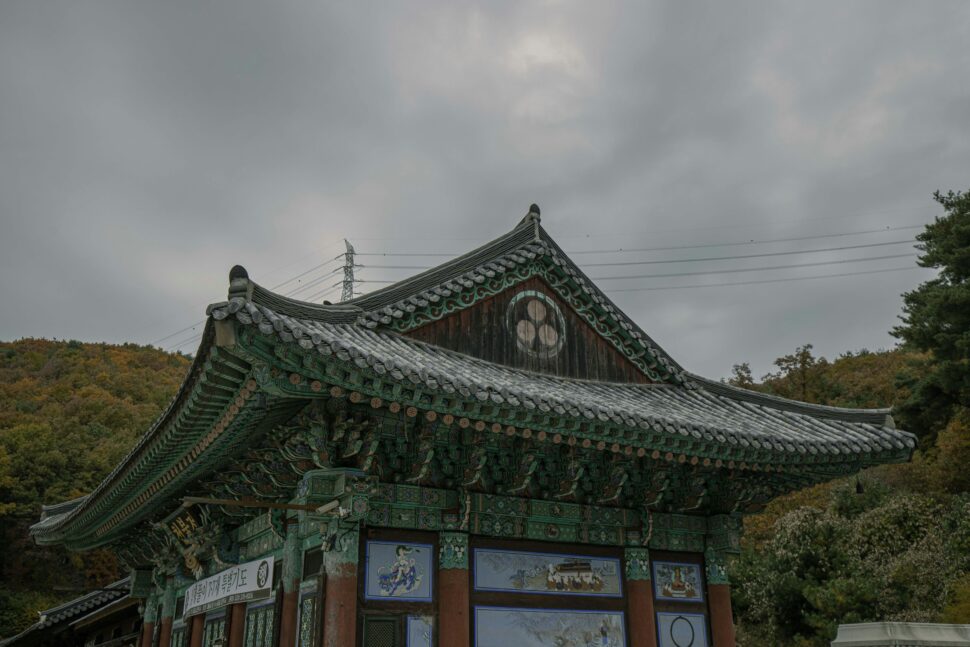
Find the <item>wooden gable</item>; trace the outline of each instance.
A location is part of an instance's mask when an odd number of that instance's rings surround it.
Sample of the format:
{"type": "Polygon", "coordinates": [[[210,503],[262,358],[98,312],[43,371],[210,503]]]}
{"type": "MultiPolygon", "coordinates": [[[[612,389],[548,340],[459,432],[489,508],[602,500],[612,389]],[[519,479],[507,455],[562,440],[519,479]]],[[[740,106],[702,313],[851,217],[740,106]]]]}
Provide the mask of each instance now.
{"type": "Polygon", "coordinates": [[[404,333],[421,341],[457,351],[495,363],[564,377],[626,383],[650,383],[644,373],[592,328],[541,279],[533,277],[460,311],[404,333]]]}

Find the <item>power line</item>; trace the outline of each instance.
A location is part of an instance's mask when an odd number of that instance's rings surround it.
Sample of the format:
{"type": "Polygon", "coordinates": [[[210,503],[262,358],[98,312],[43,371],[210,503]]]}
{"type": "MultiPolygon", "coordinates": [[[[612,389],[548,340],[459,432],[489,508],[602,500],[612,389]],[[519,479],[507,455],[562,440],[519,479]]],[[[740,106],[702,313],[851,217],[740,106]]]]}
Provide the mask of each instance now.
{"type": "Polygon", "coordinates": [[[201,339],[202,335],[201,333],[197,333],[190,337],[185,339],[182,341],[169,346],[165,349],[167,352],[171,352],[181,347],[198,340],[201,339]]]}
{"type": "Polygon", "coordinates": [[[596,277],[590,277],[593,281],[608,280],[622,280],[704,275],[740,273],[770,270],[779,270],[832,265],[858,262],[862,262],[918,256],[914,253],[907,253],[863,258],[847,259],[786,265],[749,268],[715,270],[705,271],[671,273],[663,274],[596,277]]]}
{"type": "MultiPolygon", "coordinates": [[[[732,260],[781,256],[849,250],[913,243],[914,239],[905,240],[822,248],[741,255],[679,259],[592,263],[584,263],[581,267],[613,267],[681,263],[732,260]]],[[[360,267],[380,269],[413,269],[420,270],[429,269],[428,266],[394,265],[366,265],[360,267]]]]}
{"type": "Polygon", "coordinates": [[[326,266],[337,261],[340,257],[339,256],[335,258],[311,268],[270,288],[272,290],[276,290],[289,283],[326,266]]]}
{"type": "MultiPolygon", "coordinates": [[[[565,251],[571,255],[625,253],[667,251],[766,244],[803,241],[873,234],[918,229],[922,229],[926,225],[914,225],[910,226],[888,226],[884,228],[859,231],[759,240],[755,239],[722,243],[716,243],[639,248],[620,248],[565,251]]],[[[458,254],[438,253],[394,252],[357,252],[356,256],[399,257],[437,257],[454,258],[458,254]]]]}
{"type": "Polygon", "coordinates": [[[309,281],[285,294],[284,296],[290,297],[297,294],[326,280],[344,269],[342,265],[339,265],[330,271],[318,277],[311,281],[309,281]]]}
{"type": "MultiPolygon", "coordinates": [[[[274,286],[270,289],[275,290],[312,272],[333,263],[344,255],[341,255],[324,263],[317,265],[274,286]]],[[[149,343],[149,345],[155,346],[180,334],[192,330],[205,323],[205,319],[195,323],[149,343]]],[[[331,272],[314,281],[303,285],[288,293],[284,296],[291,296],[301,291],[305,288],[317,284],[336,272],[331,272]]],[[[201,338],[200,334],[165,349],[170,351],[184,345],[197,338],[201,338]]],[[[343,268],[338,267],[337,271],[343,268]]]]}
{"type": "MultiPolygon", "coordinates": [[[[656,291],[687,289],[696,289],[710,287],[723,287],[753,285],[866,275],[920,269],[924,269],[917,266],[900,267],[803,277],[792,277],[711,284],[698,284],[679,286],[663,286],[636,288],[612,288],[604,290],[608,293],[656,291]]],[[[608,280],[654,278],[736,273],[771,270],[779,270],[881,260],[914,256],[918,254],[902,254],[856,259],[845,259],[834,261],[754,268],[735,269],[705,272],[691,272],[619,277],[601,277],[593,280],[608,280]]],[[[181,347],[199,340],[203,336],[199,333],[167,347],[166,351],[171,352],[181,347]]],[[[343,286],[342,281],[337,283],[312,296],[314,299],[335,291],[343,286]]],[[[391,281],[357,279],[355,283],[394,283],[391,281]]],[[[180,332],[191,329],[190,327],[180,332]]]]}
{"type": "Polygon", "coordinates": [[[206,320],[202,320],[191,325],[177,331],[166,336],[156,340],[149,343],[150,346],[154,346],[175,336],[188,331],[193,330],[200,325],[204,324],[206,320]]]}
{"type": "Polygon", "coordinates": [[[742,255],[699,258],[638,261],[617,262],[609,263],[584,263],[582,267],[598,267],[629,266],[676,263],[714,261],[744,259],[780,256],[838,251],[896,245],[916,242],[912,238],[907,240],[865,244],[803,250],[799,250],[742,255]]]}
{"type": "Polygon", "coordinates": [[[306,298],[307,301],[316,301],[320,300],[323,296],[329,296],[338,290],[337,289],[342,287],[342,282],[331,286],[322,290],[311,295],[306,298]]]}
{"type": "Polygon", "coordinates": [[[924,228],[924,225],[912,225],[914,226],[891,227],[862,231],[827,234],[762,240],[751,239],[753,240],[735,242],[672,246],[645,248],[621,248],[606,250],[582,250],[566,252],[573,255],[586,254],[620,253],[649,252],[736,246],[766,244],[813,240],[871,234],[924,228]]]}
{"type": "Polygon", "coordinates": [[[291,260],[266,272],[267,277],[272,276],[295,265],[301,264],[305,259],[313,257],[320,257],[321,251],[325,252],[338,247],[340,243],[337,243],[326,246],[321,250],[313,251],[291,260]]]}
{"type": "MultiPolygon", "coordinates": [[[[736,241],[732,242],[638,248],[624,248],[593,250],[573,250],[568,254],[608,254],[664,251],[768,244],[875,234],[903,230],[920,229],[926,225],[906,225],[848,232],[759,240],[736,241]]],[[[690,259],[681,259],[584,264],[590,267],[626,266],[741,259],[846,250],[901,244],[912,240],[845,246],[821,249],[690,259]]],[[[595,280],[615,280],[744,272],[816,266],[854,262],[860,262],[916,255],[907,254],[875,257],[867,259],[855,259],[759,268],[619,277],[603,277],[595,280]]],[[[346,254],[340,254],[332,259],[312,267],[272,287],[276,290],[340,260],[346,254]]],[[[456,255],[439,253],[365,252],[357,256],[412,257],[453,257],[456,255]]],[[[343,268],[339,265],[330,271],[291,290],[284,296],[293,296],[321,283],[343,268]]],[[[204,324],[204,319],[154,341],[150,345],[159,344],[204,324]]],[[[404,265],[360,265],[355,267],[382,269],[404,269],[425,270],[428,266],[404,265]]],[[[339,283],[312,294],[307,300],[317,299],[334,291],[339,283]]],[[[389,284],[396,281],[357,279],[355,283],[389,284]]],[[[173,345],[171,349],[177,348],[201,337],[200,333],[173,345]]],[[[703,229],[722,229],[743,228],[749,225],[734,224],[717,227],[706,227],[703,229]]],[[[832,220],[835,216],[802,220],[807,221],[832,220]]],[[[363,240],[404,240],[392,238],[366,238],[363,240]]],[[[699,228],[683,228],[665,231],[691,231],[699,228]]],[[[562,236],[566,238],[589,238],[598,236],[562,236]]],[[[434,240],[469,240],[465,238],[441,239],[434,240]]],[[[292,262],[273,271],[296,264],[292,262]]],[[[652,232],[637,232],[642,235],[652,232]]],[[[640,289],[630,289],[625,291],[635,291],[640,289]]],[[[655,288],[642,288],[649,291],[655,288]]],[[[738,282],[744,284],[753,282],[738,282]]]]}
{"type": "MultiPolygon", "coordinates": [[[[764,227],[766,224],[764,219],[744,222],[736,222],[723,225],[704,225],[692,227],[683,227],[631,232],[615,232],[608,234],[583,234],[577,235],[561,234],[556,237],[562,239],[581,239],[627,237],[631,235],[647,235],[671,233],[690,231],[708,231],[716,229],[749,229],[753,227],[764,227]]],[[[775,227],[794,227],[810,222],[821,222],[835,220],[843,221],[863,217],[868,217],[872,218],[902,211],[919,212],[922,206],[901,206],[900,207],[883,209],[879,211],[863,211],[844,213],[838,215],[804,218],[794,221],[781,222],[775,221],[769,223],[775,227]]],[[[410,232],[407,237],[386,236],[382,237],[349,236],[359,241],[409,241],[419,237],[424,240],[447,241],[458,241],[471,240],[480,241],[482,237],[443,237],[414,232],[410,232]]],[[[925,226],[924,222],[919,227],[925,226]]]]}
{"type": "Polygon", "coordinates": [[[605,290],[609,293],[654,291],[733,286],[739,286],[807,280],[877,274],[909,270],[926,269],[921,267],[911,265],[904,267],[888,268],[884,269],[842,273],[803,277],[793,277],[774,279],[708,284],[697,284],[677,286],[669,286],[638,288],[622,288],[605,290]]]}

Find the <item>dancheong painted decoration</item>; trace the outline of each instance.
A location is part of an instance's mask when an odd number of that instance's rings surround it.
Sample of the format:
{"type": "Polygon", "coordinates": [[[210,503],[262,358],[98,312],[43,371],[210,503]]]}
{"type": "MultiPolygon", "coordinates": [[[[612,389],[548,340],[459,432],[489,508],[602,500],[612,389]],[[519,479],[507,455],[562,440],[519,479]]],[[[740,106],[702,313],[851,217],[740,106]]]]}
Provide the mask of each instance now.
{"type": "Polygon", "coordinates": [[[584,647],[626,647],[623,613],[593,611],[539,609],[521,609],[502,607],[476,607],[474,615],[475,625],[475,647],[558,647],[574,645],[584,647]]]}
{"type": "Polygon", "coordinates": [[[108,549],[131,571],[123,584],[143,623],[142,645],[437,647],[733,645],[727,562],[738,550],[742,518],[779,495],[879,464],[909,460],[914,436],[896,428],[887,410],[849,410],[802,403],[743,390],[687,372],[589,280],[542,227],[537,206],[512,230],[469,252],[413,277],[338,304],[299,302],[262,287],[239,265],[230,272],[227,297],[208,306],[205,329],[192,366],[174,400],[103,482],[83,497],[47,506],[31,531],[37,543],[77,550],[108,549]],[[185,598],[198,582],[228,582],[245,564],[273,561],[258,600],[214,594],[198,605],[185,598]]]}
{"type": "Polygon", "coordinates": [[[479,548],[474,550],[474,588],[480,591],[497,591],[563,595],[591,595],[621,597],[622,593],[620,560],[615,558],[597,558],[584,556],[514,551],[479,548]]]}

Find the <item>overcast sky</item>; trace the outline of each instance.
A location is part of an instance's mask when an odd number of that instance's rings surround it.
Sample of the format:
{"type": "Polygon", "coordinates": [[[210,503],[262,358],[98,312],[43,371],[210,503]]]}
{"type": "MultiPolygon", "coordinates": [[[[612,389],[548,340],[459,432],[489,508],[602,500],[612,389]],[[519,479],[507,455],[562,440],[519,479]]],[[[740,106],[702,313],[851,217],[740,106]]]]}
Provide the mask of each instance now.
{"type": "MultiPolygon", "coordinates": [[[[932,274],[922,269],[856,274],[915,265],[914,257],[861,259],[913,253],[906,241],[939,213],[932,191],[970,189],[970,2],[833,2],[505,3],[143,2],[2,0],[0,18],[0,340],[32,336],[147,343],[194,352],[193,330],[177,332],[203,319],[205,304],[225,299],[229,267],[242,263],[255,281],[271,287],[338,255],[347,236],[360,252],[459,254],[512,228],[535,201],[541,205],[543,224],[567,251],[693,246],[810,237],[806,240],[643,252],[580,254],[573,257],[593,278],[721,271],[668,278],[607,279],[598,283],[685,368],[716,378],[729,375],[733,364],[749,360],[758,376],[769,370],[773,359],[807,342],[829,357],[847,350],[889,348],[902,294],[932,274]],[[739,259],[610,267],[593,263],[674,260],[834,248],[852,249],[739,259]],[[644,288],[744,282],[731,286],[644,291],[644,288]],[[750,282],[834,274],[855,275],[765,284],[750,282]],[[732,270],[786,265],[804,267],[723,273],[732,270]]],[[[373,281],[401,278],[414,270],[372,266],[425,266],[443,257],[359,257],[358,277],[373,281]]],[[[314,284],[296,296],[337,299],[338,293],[319,294],[337,279],[334,262],[301,278],[314,284]]]]}

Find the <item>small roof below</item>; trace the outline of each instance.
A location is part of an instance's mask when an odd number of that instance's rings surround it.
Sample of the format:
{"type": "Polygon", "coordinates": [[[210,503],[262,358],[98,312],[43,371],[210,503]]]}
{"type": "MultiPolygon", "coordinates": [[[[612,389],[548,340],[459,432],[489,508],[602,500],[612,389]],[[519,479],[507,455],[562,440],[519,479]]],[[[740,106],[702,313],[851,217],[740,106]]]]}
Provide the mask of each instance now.
{"type": "Polygon", "coordinates": [[[839,626],[836,639],[831,643],[833,647],[970,647],[970,625],[898,622],[873,622],[871,623],[843,624],[839,626]]]}
{"type": "Polygon", "coordinates": [[[38,622],[17,635],[0,642],[0,647],[8,645],[25,644],[30,644],[35,634],[40,634],[46,631],[57,630],[59,626],[64,626],[73,621],[105,607],[110,604],[128,596],[130,579],[126,577],[107,586],[103,589],[93,591],[65,603],[41,612],[38,622]]]}

